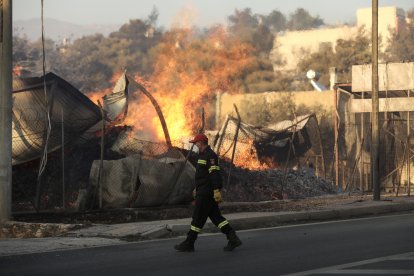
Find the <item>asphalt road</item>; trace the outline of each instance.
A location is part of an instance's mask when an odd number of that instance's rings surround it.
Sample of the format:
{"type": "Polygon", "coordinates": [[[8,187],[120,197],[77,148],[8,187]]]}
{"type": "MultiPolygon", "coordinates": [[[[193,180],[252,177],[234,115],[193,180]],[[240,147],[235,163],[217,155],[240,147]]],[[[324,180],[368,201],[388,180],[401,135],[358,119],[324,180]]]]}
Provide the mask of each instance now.
{"type": "Polygon", "coordinates": [[[344,275],[361,275],[361,268],[373,273],[397,268],[400,273],[406,271],[408,275],[414,275],[414,213],[399,215],[310,224],[255,230],[243,231],[238,234],[245,243],[233,252],[223,252],[222,248],[227,242],[222,234],[203,235],[198,239],[195,252],[191,253],[175,252],[172,246],[183,239],[174,239],[140,242],[113,246],[0,257],[0,275],[69,275],[73,276],[86,275],[250,275],[281,275],[300,272],[304,275],[328,275],[330,271],[342,271],[344,275]],[[314,272],[309,270],[320,269],[314,272]]]}

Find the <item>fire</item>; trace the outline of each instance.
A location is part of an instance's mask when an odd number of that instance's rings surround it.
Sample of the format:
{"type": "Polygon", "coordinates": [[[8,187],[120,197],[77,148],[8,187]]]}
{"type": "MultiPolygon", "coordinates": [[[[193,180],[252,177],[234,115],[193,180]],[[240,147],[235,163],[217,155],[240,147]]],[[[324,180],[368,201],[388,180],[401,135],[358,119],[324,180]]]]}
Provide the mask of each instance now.
{"type": "MultiPolygon", "coordinates": [[[[233,80],[253,61],[250,54],[252,49],[238,41],[231,39],[222,27],[218,27],[205,38],[195,38],[191,29],[174,29],[166,33],[163,41],[157,49],[158,53],[153,74],[147,78],[145,86],[156,99],[162,110],[169,132],[172,141],[179,141],[186,137],[192,136],[201,127],[201,108],[208,110],[209,105],[213,102],[217,91],[235,92],[233,80]]],[[[147,132],[144,136],[148,137],[153,140],[164,141],[164,133],[158,117],[151,104],[141,97],[139,101],[132,104],[129,108],[127,122],[132,125],[142,135],[141,131],[147,132]]],[[[142,83],[140,76],[136,76],[137,81],[142,83]]],[[[206,114],[207,117],[214,114],[206,114]]]]}
{"type": "MultiPolygon", "coordinates": [[[[112,88],[108,88],[100,91],[91,92],[87,94],[87,97],[93,102],[97,104],[98,102],[98,101],[102,104],[103,104],[103,100],[102,98],[112,92],[112,88]]],[[[111,79],[110,82],[112,85],[110,86],[113,86],[120,77],[122,74],[122,72],[118,72],[114,74],[111,79]]]]}
{"type": "Polygon", "coordinates": [[[20,77],[22,72],[23,68],[22,66],[16,65],[12,70],[12,75],[16,77],[20,77]]]}
{"type": "MultiPolygon", "coordinates": [[[[257,157],[257,153],[254,146],[253,145],[253,141],[250,140],[246,143],[237,143],[236,146],[236,150],[233,162],[236,166],[243,168],[254,170],[265,170],[270,168],[270,166],[266,163],[261,163],[257,157]]],[[[232,147],[231,150],[228,152],[226,156],[231,156],[232,151],[232,147]]]]}
{"type": "MultiPolygon", "coordinates": [[[[150,80],[156,93],[157,99],[162,108],[170,134],[172,140],[178,140],[186,136],[190,136],[199,129],[201,122],[200,110],[203,106],[207,111],[209,105],[214,99],[216,90],[227,91],[232,89],[230,81],[250,63],[248,48],[243,45],[227,45],[231,47],[217,47],[217,42],[231,44],[223,29],[219,29],[204,39],[194,39],[191,29],[174,30],[166,34],[165,41],[160,48],[160,54],[156,63],[154,73],[150,80]]],[[[157,123],[157,138],[163,137],[161,125],[157,123]]],[[[155,118],[153,122],[159,122],[155,118]]]]}
{"type": "MultiPolygon", "coordinates": [[[[208,36],[201,38],[194,35],[192,29],[173,29],[165,33],[162,41],[156,48],[157,57],[155,61],[153,74],[144,78],[138,75],[133,76],[137,82],[143,84],[159,104],[167,125],[171,140],[179,142],[184,138],[194,135],[201,126],[201,108],[208,111],[210,105],[215,102],[216,91],[231,92],[237,92],[237,87],[234,82],[247,66],[253,62],[252,48],[230,37],[223,27],[216,27],[208,36]]],[[[130,91],[129,98],[128,115],[123,123],[133,126],[136,138],[154,141],[164,141],[164,133],[158,116],[149,100],[141,93],[137,91],[130,91]]],[[[95,101],[110,92],[109,90],[94,92],[89,97],[95,101]]],[[[210,127],[207,119],[215,115],[206,113],[206,130],[210,127]]]]}
{"type": "Polygon", "coordinates": [[[88,94],[87,95],[90,100],[96,104],[98,103],[98,100],[101,104],[103,103],[103,99],[102,98],[110,93],[111,93],[111,89],[104,89],[104,90],[93,92],[92,92],[88,94]]]}

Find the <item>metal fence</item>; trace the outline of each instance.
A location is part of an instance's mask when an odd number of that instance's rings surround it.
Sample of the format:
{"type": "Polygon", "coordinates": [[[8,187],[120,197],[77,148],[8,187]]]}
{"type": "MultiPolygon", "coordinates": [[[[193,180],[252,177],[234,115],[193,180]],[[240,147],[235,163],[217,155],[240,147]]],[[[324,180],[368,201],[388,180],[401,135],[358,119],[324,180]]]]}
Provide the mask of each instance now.
{"type": "Polygon", "coordinates": [[[215,142],[215,148],[218,155],[233,160],[234,165],[250,169],[268,169],[277,168],[282,169],[308,167],[314,169],[317,176],[326,176],[324,149],[320,133],[318,122],[314,114],[300,116],[292,121],[284,121],[272,127],[259,127],[240,122],[236,118],[228,117],[221,130],[218,137],[215,142]]]}
{"type": "MultiPolygon", "coordinates": [[[[13,166],[12,185],[12,208],[13,212],[40,210],[89,209],[96,208],[99,204],[99,196],[98,191],[94,191],[95,187],[90,184],[91,169],[94,162],[101,160],[101,138],[97,137],[83,143],[67,144],[62,148],[48,154],[45,168],[39,179],[40,185],[39,206],[36,206],[36,189],[40,163],[39,159],[13,166]]],[[[177,150],[171,151],[165,143],[158,143],[140,140],[128,137],[128,130],[121,127],[112,129],[105,135],[102,159],[106,161],[117,160],[130,156],[139,155],[139,158],[150,160],[156,158],[162,162],[153,162],[153,170],[162,171],[169,158],[180,159],[183,155],[177,150]]],[[[139,186],[139,180],[132,188],[132,197],[136,196],[135,192],[139,186]]],[[[126,168],[120,166],[119,170],[126,168]]],[[[121,189],[118,193],[124,193],[121,189]]]]}
{"type": "MultiPolygon", "coordinates": [[[[349,107],[350,99],[357,98],[361,98],[361,94],[351,94],[343,91],[338,94],[337,125],[336,129],[337,137],[337,159],[334,163],[334,168],[332,172],[332,176],[336,181],[339,190],[351,192],[371,192],[373,189],[371,178],[371,129],[370,112],[353,112],[349,107]]],[[[393,193],[397,195],[406,194],[410,194],[412,174],[413,170],[411,161],[413,157],[412,140],[411,136],[412,121],[410,112],[388,112],[385,108],[385,112],[379,112],[380,157],[379,160],[380,188],[382,192],[389,193],[393,193]]]]}

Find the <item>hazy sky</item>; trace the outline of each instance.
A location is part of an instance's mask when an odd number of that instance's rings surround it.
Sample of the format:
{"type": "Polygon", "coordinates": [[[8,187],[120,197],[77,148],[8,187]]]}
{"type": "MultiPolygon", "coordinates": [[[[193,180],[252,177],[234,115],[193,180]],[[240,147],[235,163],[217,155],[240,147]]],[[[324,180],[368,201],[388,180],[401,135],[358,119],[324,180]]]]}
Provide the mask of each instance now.
{"type": "MultiPolygon", "coordinates": [[[[227,16],[233,14],[235,9],[241,10],[247,7],[251,8],[253,13],[266,14],[276,9],[287,15],[302,7],[309,11],[313,16],[318,15],[328,23],[334,24],[355,21],[356,8],[371,7],[371,0],[115,0],[44,0],[44,7],[45,17],[52,18],[79,24],[123,24],[134,18],[145,19],[150,13],[153,7],[157,7],[159,12],[158,25],[168,27],[177,20],[181,20],[190,14],[190,23],[199,26],[209,26],[215,23],[226,23],[227,16]]],[[[19,20],[39,18],[41,13],[40,0],[13,0],[13,12],[14,20],[19,20]]],[[[379,0],[379,6],[396,6],[407,10],[414,7],[414,0],[379,0]]]]}

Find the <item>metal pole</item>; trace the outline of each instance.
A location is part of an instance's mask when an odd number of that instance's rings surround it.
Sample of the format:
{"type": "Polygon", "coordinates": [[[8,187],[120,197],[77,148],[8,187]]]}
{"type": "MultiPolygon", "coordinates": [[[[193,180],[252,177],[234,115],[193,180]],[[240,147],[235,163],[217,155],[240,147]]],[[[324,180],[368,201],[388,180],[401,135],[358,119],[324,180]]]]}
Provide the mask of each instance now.
{"type": "MultiPolygon", "coordinates": [[[[323,177],[326,178],[326,168],[324,154],[324,149],[323,149],[321,133],[318,120],[315,114],[312,115],[316,123],[318,135],[319,140],[319,144],[321,152],[320,153],[322,161],[322,163],[323,177]]],[[[336,93],[336,90],[333,91],[336,93]]],[[[318,158],[317,155],[316,158],[318,158]]],[[[315,164],[317,162],[316,160],[315,164]]],[[[317,176],[319,176],[318,173],[317,176]]]]}
{"type": "Polygon", "coordinates": [[[236,149],[237,142],[239,130],[241,125],[241,118],[238,110],[236,105],[234,104],[232,105],[234,106],[238,119],[238,121],[233,144],[234,142],[233,149],[231,159],[231,161],[228,173],[227,184],[226,186],[228,187],[230,182],[231,176],[231,172],[234,160],[235,153],[236,149]]]}
{"type": "Polygon", "coordinates": [[[372,127],[371,146],[372,144],[371,153],[371,170],[372,174],[373,196],[373,200],[380,200],[380,188],[379,165],[379,110],[378,87],[378,0],[372,0],[372,127]]]}
{"type": "Polygon", "coordinates": [[[334,102],[334,139],[335,139],[334,143],[335,157],[335,180],[337,189],[339,190],[340,186],[339,177],[339,160],[338,141],[338,113],[337,98],[338,89],[335,88],[333,96],[334,102]]]}
{"type": "MultiPolygon", "coordinates": [[[[410,196],[410,189],[411,191],[410,182],[410,159],[411,155],[410,150],[410,111],[408,111],[407,114],[407,178],[408,192],[408,196],[410,196]]],[[[408,90],[408,97],[410,97],[410,90],[408,90]]]]}
{"type": "Polygon", "coordinates": [[[63,106],[61,109],[61,128],[62,144],[61,148],[62,160],[61,158],[62,164],[62,204],[64,210],[66,206],[65,199],[65,164],[64,146],[64,142],[65,144],[64,137],[64,116],[63,106]]]}
{"type": "Polygon", "coordinates": [[[99,106],[100,108],[102,120],[102,126],[101,141],[100,160],[99,170],[98,177],[98,183],[99,203],[99,209],[102,209],[102,184],[103,164],[104,152],[104,148],[105,124],[105,116],[104,112],[103,107],[100,101],[98,101],[99,106]]]}
{"type": "MultiPolygon", "coordinates": [[[[362,144],[360,146],[362,147],[361,152],[362,153],[360,161],[361,162],[360,166],[360,191],[363,192],[364,192],[365,188],[364,177],[364,153],[363,149],[364,147],[364,143],[360,143],[362,144]]],[[[364,112],[361,112],[361,136],[362,142],[365,138],[365,134],[364,127],[365,122],[364,118],[365,116],[364,112]]],[[[364,101],[364,96],[365,92],[363,90],[362,94],[362,98],[364,101]]]]}
{"type": "Polygon", "coordinates": [[[0,48],[1,53],[0,72],[0,221],[8,221],[11,217],[11,206],[12,160],[12,76],[12,0],[2,0],[0,3],[0,48]]]}
{"type": "Polygon", "coordinates": [[[220,156],[220,150],[224,137],[229,121],[230,120],[229,115],[227,115],[225,121],[224,125],[220,131],[219,132],[219,137],[218,141],[216,145],[214,145],[214,149],[215,149],[217,155],[220,156]]]}
{"type": "Polygon", "coordinates": [[[159,117],[161,125],[163,129],[166,141],[168,148],[172,148],[172,145],[171,140],[166,122],[159,105],[153,96],[149,93],[145,87],[136,81],[132,78],[128,76],[126,76],[131,85],[132,85],[137,89],[138,89],[145,94],[153,105],[159,117]]]}
{"type": "Polygon", "coordinates": [[[216,94],[216,104],[215,121],[215,125],[216,129],[218,129],[220,124],[221,110],[221,91],[217,91],[216,94]]]}

